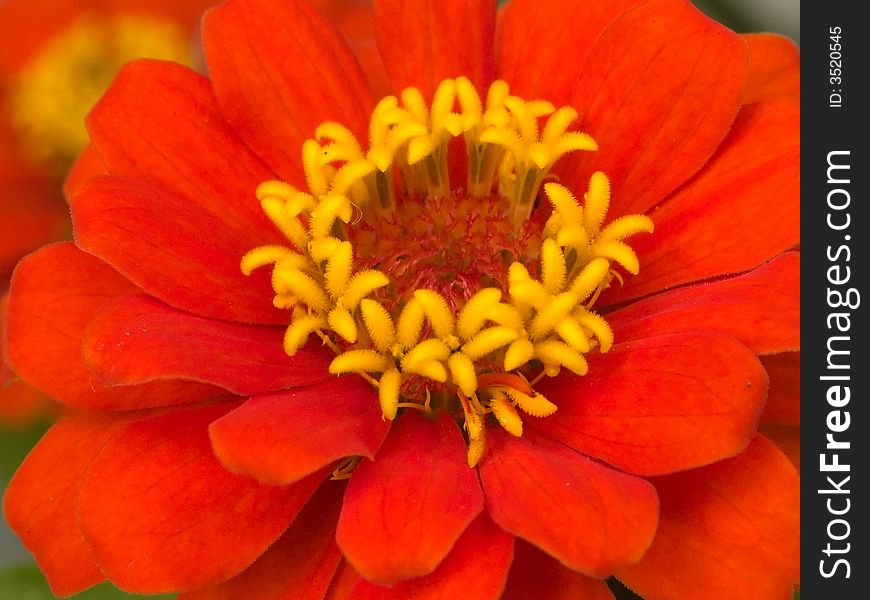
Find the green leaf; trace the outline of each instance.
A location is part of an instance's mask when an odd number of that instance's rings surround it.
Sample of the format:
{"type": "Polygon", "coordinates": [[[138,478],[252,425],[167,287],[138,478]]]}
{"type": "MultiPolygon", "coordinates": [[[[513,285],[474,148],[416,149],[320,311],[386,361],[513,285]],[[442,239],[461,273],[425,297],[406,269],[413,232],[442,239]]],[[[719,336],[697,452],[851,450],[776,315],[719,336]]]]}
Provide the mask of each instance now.
{"type": "Polygon", "coordinates": [[[16,469],[28,453],[49,427],[50,423],[40,422],[23,428],[18,428],[6,426],[0,426],[0,482],[8,482],[16,469]]]}
{"type": "MultiPolygon", "coordinates": [[[[30,565],[20,565],[0,570],[0,598],[20,600],[55,600],[43,576],[36,566],[30,565]]],[[[174,597],[169,595],[144,596],[128,594],[119,590],[108,583],[103,583],[73,596],[77,600],[123,600],[135,598],[143,599],[168,600],[174,597]]]]}

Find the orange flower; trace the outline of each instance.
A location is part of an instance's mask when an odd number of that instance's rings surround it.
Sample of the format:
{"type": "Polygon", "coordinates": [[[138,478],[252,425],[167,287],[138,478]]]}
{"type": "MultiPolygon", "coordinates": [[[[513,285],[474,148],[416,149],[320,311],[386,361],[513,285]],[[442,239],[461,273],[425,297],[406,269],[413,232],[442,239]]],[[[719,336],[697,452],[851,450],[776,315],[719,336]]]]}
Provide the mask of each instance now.
{"type": "MultiPolygon", "coordinates": [[[[89,0],[7,0],[0,4],[0,20],[3,24],[3,34],[0,38],[0,294],[5,292],[14,265],[21,257],[49,241],[69,238],[68,208],[61,195],[61,178],[73,159],[89,141],[82,120],[124,62],[144,56],[158,56],[191,62],[192,32],[203,9],[214,2],[206,0],[158,0],[138,2],[89,0]]],[[[42,393],[17,380],[0,389],[0,423],[21,424],[53,411],[54,405],[42,393]]]]}
{"type": "MultiPolygon", "coordinates": [[[[49,431],[12,480],[5,501],[6,515],[59,594],[71,594],[105,578],[135,593],[182,591],[181,599],[266,598],[611,597],[603,578],[614,574],[649,599],[717,597],[787,598],[798,579],[798,475],[786,457],[757,430],[771,380],[794,381],[799,340],[798,99],[796,50],[776,36],[741,37],[703,16],[686,0],[607,1],[512,0],[495,41],[495,3],[452,0],[380,0],[372,8],[378,47],[398,96],[374,102],[353,51],[325,19],[304,0],[232,0],[207,13],[202,31],[211,80],[167,62],[140,61],[125,68],[87,119],[93,148],[71,177],[74,242],[47,246],[20,263],[14,275],[6,320],[8,361],[21,376],[78,410],[49,431]]],[[[786,391],[770,413],[793,423],[786,391]]]]}

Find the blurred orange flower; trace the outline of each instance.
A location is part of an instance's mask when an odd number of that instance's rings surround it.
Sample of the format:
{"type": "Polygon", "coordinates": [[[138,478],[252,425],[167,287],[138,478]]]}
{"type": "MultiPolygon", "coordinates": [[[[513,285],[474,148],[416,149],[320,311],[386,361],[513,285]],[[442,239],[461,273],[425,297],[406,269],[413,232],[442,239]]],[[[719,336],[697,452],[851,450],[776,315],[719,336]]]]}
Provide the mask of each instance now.
{"type": "MultiPolygon", "coordinates": [[[[215,1],[199,0],[7,0],[0,4],[0,167],[0,296],[5,292],[12,269],[22,256],[48,242],[69,237],[68,208],[62,197],[61,183],[67,168],[88,142],[83,119],[125,61],[146,56],[165,57],[192,64],[195,34],[202,11],[215,1]]],[[[22,424],[53,411],[53,404],[40,392],[17,380],[0,388],[0,422],[11,425],[22,424]]]]}
{"type": "Polygon", "coordinates": [[[92,147],[74,171],[71,204],[75,242],[47,246],[22,261],[14,273],[6,318],[8,362],[22,376],[74,410],[48,432],[14,477],[5,499],[6,516],[59,594],[71,594],[106,578],[131,592],[181,592],[180,599],[270,598],[612,597],[603,579],[614,574],[649,600],[716,597],[787,598],[799,579],[799,475],[782,452],[757,431],[771,383],[785,382],[766,409],[771,420],[790,426],[799,347],[798,64],[795,46],[773,35],[739,36],[705,17],[686,0],[513,0],[502,16],[497,41],[495,3],[460,0],[379,0],[371,12],[379,53],[397,95],[375,103],[359,61],[335,28],[305,0],[230,0],[205,15],[203,34],[210,79],[170,62],[140,61],[125,67],[87,119],[92,147]]]}

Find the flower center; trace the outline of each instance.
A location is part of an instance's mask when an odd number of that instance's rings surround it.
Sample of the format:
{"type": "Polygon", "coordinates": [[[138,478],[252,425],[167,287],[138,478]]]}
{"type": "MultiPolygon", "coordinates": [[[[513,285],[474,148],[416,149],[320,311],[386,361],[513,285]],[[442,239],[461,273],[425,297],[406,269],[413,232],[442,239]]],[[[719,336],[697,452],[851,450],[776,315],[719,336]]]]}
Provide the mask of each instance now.
{"type": "Polygon", "coordinates": [[[623,216],[602,227],[610,201],[610,185],[604,173],[593,173],[582,206],[565,186],[544,181],[552,165],[565,153],[598,149],[591,136],[567,129],[578,116],[572,108],[510,96],[506,82],[496,81],[488,91],[485,106],[468,78],[442,81],[429,108],[414,87],[379,101],[372,114],[366,151],[348,129],[336,123],[324,122],[302,148],[307,192],[277,180],[262,183],[256,191],[265,212],[289,240],[290,246],[262,246],[247,253],[240,262],[244,274],[271,263],[275,306],[291,310],[284,349],[291,357],[314,333],[337,353],[329,368],[333,374],[359,373],[377,387],[383,417],[394,420],[402,409],[449,410],[467,433],[469,466],[477,464],[485,448],[485,422],[490,416],[512,435],[522,435],[521,411],[537,417],[549,416],[558,408],[532,388],[543,376],[555,376],[564,368],[584,376],[588,369],[585,355],[593,351],[608,352],[614,337],[605,319],[591,309],[598,296],[618,274],[616,264],[632,274],[639,272],[638,258],[623,239],[636,233],[653,231],[651,219],[641,215],[623,216]],[[542,186],[551,210],[537,199],[542,186]],[[464,153],[450,142],[463,136],[464,153]],[[457,169],[468,174],[458,185],[457,169]]]}
{"type": "Polygon", "coordinates": [[[185,63],[191,63],[190,44],[183,30],[174,23],[151,17],[132,15],[103,16],[85,13],[42,48],[19,73],[10,92],[10,108],[12,123],[20,135],[26,155],[37,164],[49,164],[61,173],[87,144],[88,136],[84,126],[84,117],[100,97],[123,64],[136,58],[149,57],[185,63]]]}

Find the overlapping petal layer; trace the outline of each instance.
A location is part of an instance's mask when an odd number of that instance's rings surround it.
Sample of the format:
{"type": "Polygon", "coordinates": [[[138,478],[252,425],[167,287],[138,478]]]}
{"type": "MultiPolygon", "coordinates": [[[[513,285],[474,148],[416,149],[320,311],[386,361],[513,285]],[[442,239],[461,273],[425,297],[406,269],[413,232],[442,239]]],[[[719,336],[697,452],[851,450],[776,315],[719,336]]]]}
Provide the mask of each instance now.
{"type": "Polygon", "coordinates": [[[725,137],[740,107],[746,71],[746,49],[741,37],[698,12],[688,0],[647,0],[625,14],[607,28],[589,53],[569,101],[580,114],[579,128],[592,136],[600,148],[595,153],[577,153],[566,158],[558,170],[571,189],[584,190],[589,177],[595,171],[604,171],[611,180],[613,194],[610,211],[611,216],[646,212],[698,171],[725,137]]]}
{"type": "Polygon", "coordinates": [[[478,90],[485,90],[492,81],[495,74],[494,44],[495,14],[492,3],[485,0],[374,0],[374,15],[378,47],[393,83],[394,93],[398,94],[408,86],[418,87],[427,101],[431,99],[438,84],[444,79],[463,75],[469,78],[478,90]]]}
{"type": "Polygon", "coordinates": [[[372,459],[386,436],[390,425],[382,418],[376,395],[369,384],[354,375],[291,391],[252,398],[235,410],[210,425],[210,435],[214,451],[226,468],[234,472],[252,476],[261,481],[284,484],[294,482],[346,456],[363,456],[372,459]]]}
{"type": "Polygon", "coordinates": [[[337,541],[348,561],[369,581],[389,585],[405,579],[431,573],[448,553],[467,526],[483,509],[483,495],[475,472],[465,465],[465,445],[454,422],[446,413],[433,422],[413,413],[405,415],[396,423],[374,462],[365,461],[357,467],[348,486],[337,530],[337,541]]]}
{"type": "Polygon", "coordinates": [[[547,434],[583,452],[629,472],[646,475],[664,474],[700,466],[735,455],[744,449],[756,428],[768,389],[768,376],[754,353],[732,338],[722,335],[693,333],[659,336],[615,345],[608,353],[591,357],[589,374],[582,378],[568,375],[539,383],[540,391],[559,406],[558,418],[530,419],[530,424],[547,434]]]}
{"type": "Polygon", "coordinates": [[[346,43],[328,22],[304,0],[246,0],[224,4],[207,13],[203,24],[204,46],[216,94],[223,113],[241,138],[284,179],[301,185],[303,181],[299,148],[306,139],[313,137],[316,126],[327,120],[342,122],[363,140],[372,103],[365,78],[346,43]]]}
{"type": "Polygon", "coordinates": [[[85,364],[82,353],[82,342],[88,323],[109,301],[140,290],[98,259],[83,252],[70,243],[61,243],[44,247],[21,262],[14,273],[10,295],[7,322],[7,360],[21,377],[68,405],[89,410],[106,411],[134,410],[149,407],[188,404],[221,393],[215,387],[194,382],[176,381],[159,381],[137,386],[107,387],[85,364]]]}
{"type": "Polygon", "coordinates": [[[83,353],[85,361],[106,385],[128,385],[175,378],[211,384],[240,395],[260,394],[318,383],[329,378],[328,365],[331,358],[327,349],[312,343],[289,358],[282,348],[283,329],[267,326],[251,326],[202,318],[175,310],[148,296],[137,295],[120,298],[108,304],[89,324],[84,336],[83,353]]]}
{"type": "Polygon", "coordinates": [[[655,540],[641,563],[617,572],[617,576],[645,597],[667,600],[726,597],[755,598],[789,598],[794,585],[799,581],[799,483],[797,474],[782,454],[768,441],[758,435],[742,455],[704,468],[655,480],[661,499],[661,519],[655,540]]]}
{"type": "Polygon", "coordinates": [[[654,487],[642,479],[610,469],[534,432],[525,432],[521,438],[515,438],[494,427],[488,435],[488,449],[479,468],[490,516],[502,528],[531,542],[570,568],[593,577],[606,577],[617,567],[639,561],[653,538],[658,518],[658,501],[654,487]]]}
{"type": "Polygon", "coordinates": [[[219,583],[243,571],[280,537],[310,497],[324,476],[320,473],[292,486],[266,486],[251,478],[232,474],[222,467],[212,451],[207,432],[208,424],[225,414],[234,405],[219,405],[171,412],[121,426],[92,461],[83,480],[77,507],[80,525],[101,569],[117,586],[130,592],[149,593],[190,590],[219,583]]]}
{"type": "Polygon", "coordinates": [[[638,239],[635,248],[643,264],[641,272],[627,280],[624,286],[609,289],[602,300],[615,302],[637,297],[686,283],[720,275],[748,270],[795,246],[800,238],[799,185],[799,165],[800,147],[799,130],[793,125],[799,120],[799,104],[791,101],[749,105],[741,111],[728,137],[701,173],[650,214],[656,226],[656,235],[638,239]],[[650,242],[652,236],[656,240],[667,240],[666,244],[650,242]]]}
{"type": "Polygon", "coordinates": [[[4,497],[4,515],[11,528],[18,533],[27,548],[33,553],[53,592],[60,596],[71,595],[104,580],[104,576],[93,560],[90,549],[76,522],[76,503],[83,474],[93,458],[103,447],[109,438],[121,424],[102,416],[80,416],[65,419],[54,425],[40,441],[20,467],[11,481],[4,497]]]}

